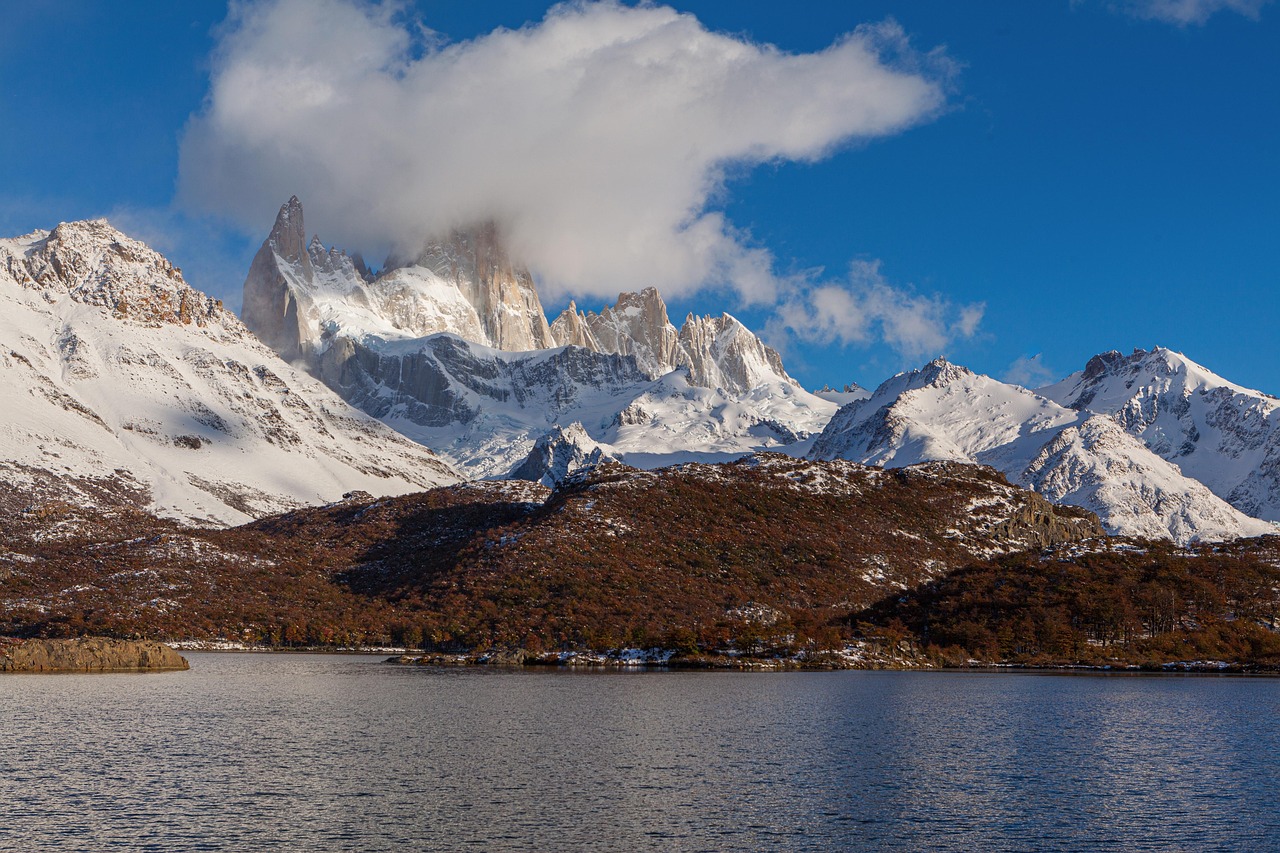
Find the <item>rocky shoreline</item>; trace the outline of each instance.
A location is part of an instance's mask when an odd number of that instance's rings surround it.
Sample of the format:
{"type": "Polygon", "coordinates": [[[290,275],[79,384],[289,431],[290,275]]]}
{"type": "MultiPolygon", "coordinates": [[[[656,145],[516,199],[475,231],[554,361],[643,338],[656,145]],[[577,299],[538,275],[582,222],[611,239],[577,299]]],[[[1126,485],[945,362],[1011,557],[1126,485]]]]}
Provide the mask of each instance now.
{"type": "Polygon", "coordinates": [[[189,669],[188,661],[167,645],[154,641],[135,641],[90,637],[71,639],[28,639],[0,638],[0,673],[88,673],[178,671],[189,669]]]}
{"type": "Polygon", "coordinates": [[[850,646],[843,649],[779,657],[716,653],[678,654],[662,649],[627,649],[604,652],[532,652],[520,649],[488,650],[458,653],[406,652],[390,656],[383,662],[397,666],[653,669],[731,670],[748,671],[849,670],[1033,672],[1058,672],[1154,674],[1159,673],[1261,675],[1280,676],[1278,668],[1224,660],[1184,660],[1160,662],[1137,662],[1118,660],[1105,664],[1063,661],[1032,664],[970,660],[966,662],[945,662],[925,657],[850,646]]]}

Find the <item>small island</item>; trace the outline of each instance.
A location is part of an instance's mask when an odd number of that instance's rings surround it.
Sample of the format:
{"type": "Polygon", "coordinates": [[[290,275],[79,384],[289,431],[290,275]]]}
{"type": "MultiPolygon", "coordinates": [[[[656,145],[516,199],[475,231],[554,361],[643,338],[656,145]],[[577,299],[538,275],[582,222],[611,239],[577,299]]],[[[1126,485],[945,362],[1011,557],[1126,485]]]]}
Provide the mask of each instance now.
{"type": "Polygon", "coordinates": [[[187,660],[167,645],[156,641],[138,640],[122,640],[98,637],[69,639],[28,639],[0,638],[0,673],[92,673],[178,671],[190,669],[187,660]]]}

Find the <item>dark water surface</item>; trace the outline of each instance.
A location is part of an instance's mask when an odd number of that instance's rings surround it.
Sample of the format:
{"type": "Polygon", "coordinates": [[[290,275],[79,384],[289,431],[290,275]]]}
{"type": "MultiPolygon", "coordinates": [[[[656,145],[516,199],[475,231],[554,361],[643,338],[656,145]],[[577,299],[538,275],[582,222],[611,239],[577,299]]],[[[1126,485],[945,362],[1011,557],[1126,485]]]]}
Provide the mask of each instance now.
{"type": "Polygon", "coordinates": [[[595,673],[398,668],[364,656],[190,654],[190,673],[0,677],[0,849],[5,850],[781,850],[1280,850],[1280,679],[944,673],[595,673]]]}

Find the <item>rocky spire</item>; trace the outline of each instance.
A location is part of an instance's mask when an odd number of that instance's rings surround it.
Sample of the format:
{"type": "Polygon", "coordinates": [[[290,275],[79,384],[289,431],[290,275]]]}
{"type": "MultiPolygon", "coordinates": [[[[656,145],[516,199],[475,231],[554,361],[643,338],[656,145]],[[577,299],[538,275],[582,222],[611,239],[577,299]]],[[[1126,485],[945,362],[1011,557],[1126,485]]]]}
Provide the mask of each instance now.
{"type": "Polygon", "coordinates": [[[573,345],[599,352],[601,348],[593,333],[586,323],[586,315],[578,310],[575,302],[570,301],[569,305],[556,319],[551,325],[551,332],[557,346],[573,345]]]}
{"type": "Polygon", "coordinates": [[[722,389],[735,393],[742,393],[779,378],[794,383],[785,372],[779,353],[766,345],[737,319],[726,313],[718,317],[688,315],[679,333],[679,341],[683,364],[688,370],[690,383],[696,386],[722,389]]]}
{"type": "Polygon", "coordinates": [[[309,283],[314,275],[307,247],[302,206],[297,196],[292,196],[280,209],[271,232],[255,256],[244,284],[242,320],[256,336],[289,362],[302,358],[301,343],[305,336],[300,328],[297,301],[280,267],[287,264],[297,276],[309,283]]]}
{"type": "Polygon", "coordinates": [[[665,374],[676,368],[680,362],[678,333],[669,320],[665,303],[656,288],[648,287],[637,293],[621,293],[614,307],[606,307],[598,314],[588,312],[584,319],[602,351],[635,356],[641,369],[655,378],[665,374]]]}

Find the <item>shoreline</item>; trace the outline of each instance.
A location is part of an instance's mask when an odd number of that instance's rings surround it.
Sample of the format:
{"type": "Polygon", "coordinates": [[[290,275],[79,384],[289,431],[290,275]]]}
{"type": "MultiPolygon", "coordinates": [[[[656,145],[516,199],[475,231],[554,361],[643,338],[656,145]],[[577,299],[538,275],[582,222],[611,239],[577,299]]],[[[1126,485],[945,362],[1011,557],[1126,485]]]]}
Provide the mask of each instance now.
{"type": "Polygon", "coordinates": [[[667,649],[551,652],[533,653],[523,649],[475,650],[468,652],[440,652],[391,646],[349,647],[276,647],[249,645],[223,641],[189,641],[166,642],[174,650],[205,653],[387,655],[384,664],[446,668],[494,667],[536,669],[635,671],[745,671],[762,672],[873,671],[1063,674],[1157,675],[1162,674],[1280,676],[1280,669],[1230,661],[1202,660],[1133,663],[1120,661],[1104,664],[1069,662],[1036,664],[972,661],[967,665],[936,664],[923,659],[870,653],[858,646],[785,657],[750,656],[723,652],[683,655],[667,649]]]}

